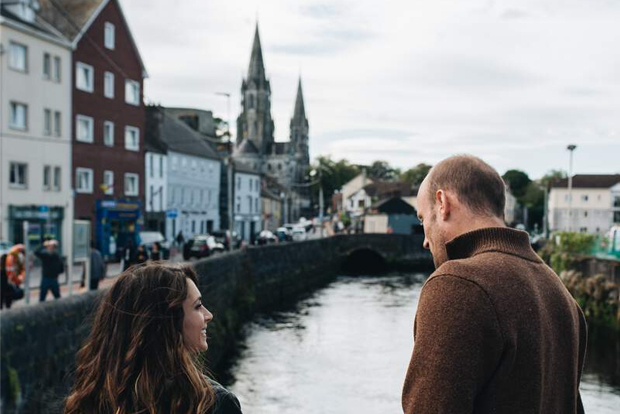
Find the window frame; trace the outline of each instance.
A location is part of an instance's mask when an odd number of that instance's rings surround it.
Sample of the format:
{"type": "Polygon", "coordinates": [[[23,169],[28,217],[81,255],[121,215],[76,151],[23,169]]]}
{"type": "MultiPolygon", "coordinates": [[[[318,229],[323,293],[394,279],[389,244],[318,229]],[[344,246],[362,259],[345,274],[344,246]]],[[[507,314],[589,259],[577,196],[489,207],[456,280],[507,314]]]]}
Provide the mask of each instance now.
{"type": "Polygon", "coordinates": [[[13,40],[9,40],[9,48],[8,65],[9,69],[22,73],[28,73],[28,46],[22,43],[13,40]],[[14,61],[12,57],[13,53],[14,47],[19,47],[23,48],[24,52],[24,68],[13,66],[14,61]]]}
{"type": "Polygon", "coordinates": [[[114,99],[115,97],[115,75],[113,72],[105,71],[104,74],[104,97],[108,98],[109,99],[114,99]]]}
{"type": "Polygon", "coordinates": [[[125,140],[125,149],[128,150],[138,152],[140,151],[140,130],[139,128],[134,126],[126,125],[125,128],[125,132],[124,136],[125,140]],[[128,137],[127,133],[131,131],[135,131],[136,133],[136,146],[130,146],[129,144],[128,137]]]}
{"type": "Polygon", "coordinates": [[[89,168],[77,167],[75,171],[75,176],[76,182],[75,189],[76,193],[85,194],[93,194],[93,188],[94,174],[93,169],[89,168]],[[80,174],[87,174],[89,178],[87,181],[87,188],[81,188],[80,185],[81,181],[80,180],[80,174]]]}
{"type": "Polygon", "coordinates": [[[124,195],[127,196],[139,196],[139,174],[137,173],[124,173],[124,195]],[[129,189],[127,185],[128,181],[126,181],[130,178],[135,178],[135,192],[130,192],[128,191],[129,189]]]}
{"type": "Polygon", "coordinates": [[[59,166],[55,166],[53,167],[53,171],[52,184],[51,182],[52,187],[52,191],[61,191],[62,186],[61,175],[61,167],[59,166]]]}
{"type": "Polygon", "coordinates": [[[53,134],[59,138],[62,134],[62,115],[60,111],[53,111],[53,134]]]}
{"type": "Polygon", "coordinates": [[[104,47],[110,50],[115,50],[115,26],[113,23],[105,21],[104,26],[104,47]]]}
{"type": "Polygon", "coordinates": [[[61,58],[58,56],[54,56],[53,59],[53,66],[52,64],[53,70],[53,78],[52,80],[57,83],[61,83],[62,76],[61,75],[62,67],[61,58]]]}
{"type": "Polygon", "coordinates": [[[52,185],[52,166],[50,165],[44,165],[43,168],[43,191],[51,191],[52,185]]]}
{"type": "Polygon", "coordinates": [[[80,114],[76,114],[75,140],[78,142],[89,143],[94,143],[94,118],[89,116],[80,114]],[[89,139],[80,139],[79,134],[79,128],[78,126],[80,121],[90,121],[89,126],[90,125],[88,129],[90,137],[89,139]]]}
{"type": "Polygon", "coordinates": [[[107,186],[109,188],[104,189],[103,192],[106,195],[113,195],[114,193],[114,171],[110,170],[104,170],[103,175],[103,184],[107,186]]]}
{"type": "Polygon", "coordinates": [[[103,124],[103,140],[104,146],[109,147],[114,147],[115,139],[115,126],[114,122],[110,121],[104,121],[103,124]],[[108,135],[106,132],[109,126],[111,133],[111,140],[108,140],[108,135]]]}
{"type": "Polygon", "coordinates": [[[94,78],[95,74],[94,67],[91,65],[77,61],[76,64],[76,74],[75,78],[76,80],[75,86],[78,90],[90,93],[94,93],[94,78]],[[90,84],[82,87],[79,82],[80,79],[79,74],[81,69],[85,69],[90,72],[88,72],[88,76],[86,78],[86,82],[90,84]]]}
{"type": "Polygon", "coordinates": [[[14,161],[9,161],[9,188],[14,189],[28,189],[28,163],[24,162],[14,161]],[[13,170],[16,166],[18,169],[19,165],[23,167],[23,173],[19,176],[23,178],[23,183],[15,182],[11,182],[11,178],[14,174],[13,170]]]}
{"type": "Polygon", "coordinates": [[[43,135],[47,136],[51,136],[53,127],[52,126],[52,110],[48,108],[44,108],[44,114],[43,131],[43,135]]]}
{"type": "Polygon", "coordinates": [[[140,83],[131,79],[125,79],[125,103],[136,106],[140,106],[140,83]],[[131,95],[135,95],[137,89],[137,96],[132,96],[132,98],[135,97],[136,101],[130,100],[130,94],[128,94],[128,87],[131,87],[130,91],[132,92],[131,95]]]}
{"type": "Polygon", "coordinates": [[[46,80],[51,80],[52,78],[52,57],[49,52],[44,52],[43,55],[43,79],[46,80]]]}
{"type": "Polygon", "coordinates": [[[28,131],[28,105],[24,103],[16,101],[10,101],[9,110],[10,111],[9,116],[9,128],[14,130],[23,131],[28,131]],[[20,107],[20,106],[24,108],[24,123],[23,127],[14,123],[14,108],[20,107]]]}

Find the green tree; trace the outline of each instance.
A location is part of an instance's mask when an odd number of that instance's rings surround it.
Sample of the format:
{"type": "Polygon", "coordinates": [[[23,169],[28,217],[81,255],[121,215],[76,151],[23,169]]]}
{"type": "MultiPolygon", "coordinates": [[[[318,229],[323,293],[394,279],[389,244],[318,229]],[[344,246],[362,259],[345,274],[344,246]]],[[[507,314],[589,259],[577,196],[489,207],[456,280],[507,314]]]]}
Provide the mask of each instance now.
{"type": "Polygon", "coordinates": [[[422,182],[432,167],[433,166],[423,163],[421,163],[416,166],[407,170],[400,175],[400,180],[415,186],[419,186],[422,182]]]}
{"type": "MultiPolygon", "coordinates": [[[[310,169],[320,170],[321,176],[320,184],[323,188],[326,208],[331,205],[331,199],[334,193],[342,187],[346,183],[358,175],[361,171],[357,166],[350,164],[347,160],[343,159],[338,161],[334,161],[328,156],[318,156],[310,169]]],[[[313,185],[311,188],[311,196],[314,204],[318,204],[319,185],[313,185]]]]}
{"type": "Polygon", "coordinates": [[[375,161],[370,167],[367,172],[369,177],[374,180],[381,180],[394,181],[398,179],[400,175],[400,170],[396,168],[391,167],[388,162],[384,161],[375,161]]]}
{"type": "Polygon", "coordinates": [[[567,178],[567,174],[565,171],[561,170],[550,170],[539,180],[542,185],[546,187],[547,187],[554,182],[561,179],[567,178]]]}
{"type": "Polygon", "coordinates": [[[522,204],[522,200],[527,190],[528,185],[531,183],[531,179],[529,177],[525,172],[518,170],[508,170],[502,177],[509,187],[512,194],[516,197],[518,201],[522,204]]]}

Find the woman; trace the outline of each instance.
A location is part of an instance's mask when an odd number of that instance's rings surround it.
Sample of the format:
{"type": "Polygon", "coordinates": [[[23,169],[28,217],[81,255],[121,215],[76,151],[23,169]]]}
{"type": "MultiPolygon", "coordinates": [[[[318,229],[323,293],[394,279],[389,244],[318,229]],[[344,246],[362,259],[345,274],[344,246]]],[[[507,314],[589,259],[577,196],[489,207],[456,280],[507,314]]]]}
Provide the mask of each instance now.
{"type": "Polygon", "coordinates": [[[151,251],[151,255],[150,259],[153,261],[158,261],[162,259],[161,250],[161,246],[159,242],[155,242],[152,244],[151,251]]]}
{"type": "Polygon", "coordinates": [[[214,317],[202,304],[195,273],[190,266],[158,263],[132,267],[122,274],[114,285],[104,296],[95,315],[91,332],[83,348],[78,352],[75,385],[66,401],[65,414],[127,414],[131,413],[160,414],[241,414],[238,398],[224,388],[204,375],[198,362],[199,352],[207,350],[207,325],[214,317]]]}
{"type": "Polygon", "coordinates": [[[140,245],[138,248],[136,256],[136,264],[142,264],[148,261],[149,257],[145,247],[144,245],[140,245]]]}

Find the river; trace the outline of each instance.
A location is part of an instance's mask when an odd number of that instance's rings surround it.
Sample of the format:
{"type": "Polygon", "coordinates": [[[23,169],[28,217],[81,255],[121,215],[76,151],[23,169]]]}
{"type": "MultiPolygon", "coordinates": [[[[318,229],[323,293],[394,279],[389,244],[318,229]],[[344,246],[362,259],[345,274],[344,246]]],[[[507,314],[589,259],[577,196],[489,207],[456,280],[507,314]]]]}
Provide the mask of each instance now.
{"type": "MultiPolygon", "coordinates": [[[[340,277],[328,286],[301,300],[291,309],[256,318],[247,328],[245,339],[240,345],[240,352],[231,365],[226,382],[230,388],[240,399],[244,412],[255,414],[397,413],[401,412],[400,395],[402,384],[413,346],[412,327],[419,294],[425,274],[408,274],[379,277],[340,277]]],[[[603,414],[616,414],[620,403],[620,341],[615,337],[601,333],[593,336],[594,343],[589,344],[589,352],[581,387],[586,413],[603,414]]]]}

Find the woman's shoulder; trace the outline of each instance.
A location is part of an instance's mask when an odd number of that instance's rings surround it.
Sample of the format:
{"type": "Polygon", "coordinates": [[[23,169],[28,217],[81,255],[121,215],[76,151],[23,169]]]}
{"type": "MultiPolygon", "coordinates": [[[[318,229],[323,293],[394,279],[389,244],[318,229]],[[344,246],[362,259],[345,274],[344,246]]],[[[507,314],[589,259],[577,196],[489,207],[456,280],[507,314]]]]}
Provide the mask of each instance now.
{"type": "Polygon", "coordinates": [[[213,407],[210,411],[210,414],[242,414],[240,403],[236,396],[233,393],[217,382],[213,380],[209,380],[215,395],[215,403],[213,407]]]}

